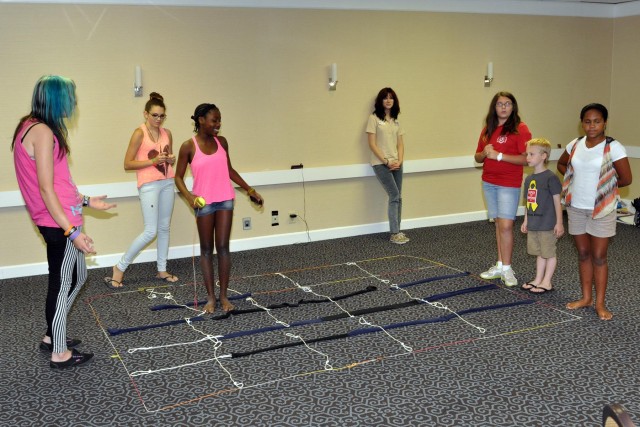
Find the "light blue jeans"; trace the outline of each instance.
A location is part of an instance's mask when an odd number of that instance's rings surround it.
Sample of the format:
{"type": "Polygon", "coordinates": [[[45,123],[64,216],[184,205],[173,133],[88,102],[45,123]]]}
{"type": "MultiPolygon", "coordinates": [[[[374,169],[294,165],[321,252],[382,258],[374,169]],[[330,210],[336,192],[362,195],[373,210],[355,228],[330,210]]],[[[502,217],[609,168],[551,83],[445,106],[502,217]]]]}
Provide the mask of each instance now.
{"type": "Polygon", "coordinates": [[[388,196],[388,216],[390,231],[393,234],[400,232],[400,228],[402,207],[402,199],[401,195],[403,174],[403,165],[397,170],[390,170],[386,165],[374,165],[373,168],[377,178],[388,196]]]}
{"type": "Polygon", "coordinates": [[[117,268],[124,272],[142,250],[157,237],[157,271],[162,272],[166,271],[169,245],[170,223],[175,201],[174,179],[170,178],[143,184],[139,189],[139,194],[144,224],[144,230],[133,242],[117,264],[117,268]]]}

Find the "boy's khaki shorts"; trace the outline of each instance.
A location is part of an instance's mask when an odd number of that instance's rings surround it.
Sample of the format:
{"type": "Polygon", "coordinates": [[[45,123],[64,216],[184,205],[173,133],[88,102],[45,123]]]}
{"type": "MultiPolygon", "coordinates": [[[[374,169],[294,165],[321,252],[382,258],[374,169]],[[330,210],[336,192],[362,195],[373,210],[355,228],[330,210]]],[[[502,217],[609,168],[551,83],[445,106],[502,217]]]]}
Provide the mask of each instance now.
{"type": "Polygon", "coordinates": [[[552,230],[538,231],[528,231],[527,248],[529,255],[539,256],[545,259],[556,257],[556,245],[557,239],[552,230]]]}

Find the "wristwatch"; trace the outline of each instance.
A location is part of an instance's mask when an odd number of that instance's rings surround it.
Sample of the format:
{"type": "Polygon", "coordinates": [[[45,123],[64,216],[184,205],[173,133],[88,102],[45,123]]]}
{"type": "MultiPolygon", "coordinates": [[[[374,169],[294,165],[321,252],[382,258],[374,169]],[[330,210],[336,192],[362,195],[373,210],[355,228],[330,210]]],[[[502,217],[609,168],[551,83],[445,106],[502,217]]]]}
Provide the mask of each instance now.
{"type": "Polygon", "coordinates": [[[496,158],[498,162],[502,161],[503,157],[503,153],[499,153],[497,156],[497,158],[496,158]]]}

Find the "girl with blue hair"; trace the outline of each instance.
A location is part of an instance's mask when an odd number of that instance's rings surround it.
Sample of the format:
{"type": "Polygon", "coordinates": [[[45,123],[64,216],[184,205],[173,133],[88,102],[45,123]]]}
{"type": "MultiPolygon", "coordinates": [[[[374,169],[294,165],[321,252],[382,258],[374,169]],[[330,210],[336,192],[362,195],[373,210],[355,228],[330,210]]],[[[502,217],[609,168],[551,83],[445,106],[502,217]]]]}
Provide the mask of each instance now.
{"type": "Polygon", "coordinates": [[[117,205],[105,202],[106,195],[90,197],[80,194],[71,176],[67,159],[70,152],[67,140],[66,120],[71,118],[76,108],[75,82],[65,77],[49,75],[40,78],[36,84],[33,92],[31,112],[21,119],[15,131],[12,144],[17,181],[28,212],[43,237],[47,250],[49,273],[45,313],[47,324],[47,331],[40,345],[42,351],[51,353],[50,368],[66,368],[81,365],[93,357],[93,353],[82,353],[72,348],[80,344],[80,340],[66,337],[67,315],[87,278],[85,255],[95,253],[92,239],[83,232],[83,207],[89,207],[100,210],[107,210],[117,205]]]}

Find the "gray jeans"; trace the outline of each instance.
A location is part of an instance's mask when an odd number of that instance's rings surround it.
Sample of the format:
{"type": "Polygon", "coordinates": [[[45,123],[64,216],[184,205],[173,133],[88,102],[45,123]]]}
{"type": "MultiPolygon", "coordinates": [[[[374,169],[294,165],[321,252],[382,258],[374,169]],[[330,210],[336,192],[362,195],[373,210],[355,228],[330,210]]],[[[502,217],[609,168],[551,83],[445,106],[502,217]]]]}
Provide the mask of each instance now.
{"type": "Polygon", "coordinates": [[[142,250],[157,237],[157,268],[158,272],[166,271],[169,246],[170,223],[174,205],[175,196],[174,179],[170,178],[151,182],[142,185],[139,189],[139,195],[143,216],[144,230],[133,242],[117,264],[117,268],[124,272],[142,250]]]}
{"type": "Polygon", "coordinates": [[[383,165],[375,165],[373,168],[377,178],[388,196],[388,215],[390,231],[393,235],[400,231],[402,204],[402,199],[401,195],[402,185],[403,169],[402,165],[399,170],[389,170],[387,166],[383,165]]]}

